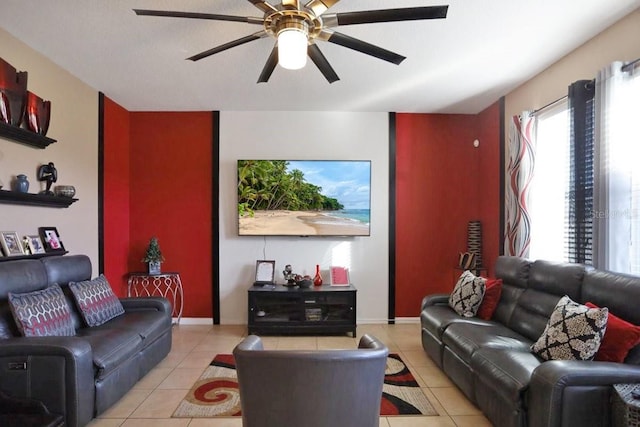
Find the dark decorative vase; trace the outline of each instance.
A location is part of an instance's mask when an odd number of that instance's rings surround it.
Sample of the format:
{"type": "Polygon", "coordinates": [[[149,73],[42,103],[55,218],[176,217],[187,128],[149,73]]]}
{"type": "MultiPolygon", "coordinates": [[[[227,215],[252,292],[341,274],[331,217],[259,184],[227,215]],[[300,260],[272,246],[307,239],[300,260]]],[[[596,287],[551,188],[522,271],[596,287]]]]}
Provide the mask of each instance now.
{"type": "Polygon", "coordinates": [[[316,265],[316,273],[314,277],[313,282],[314,286],[320,286],[323,284],[323,280],[322,277],[320,273],[320,266],[318,265],[316,265]]]}
{"type": "Polygon", "coordinates": [[[483,267],[482,252],[482,233],[481,222],[477,220],[473,221],[469,221],[468,226],[467,253],[468,252],[475,255],[475,265],[469,267],[473,269],[478,269],[483,267]]]}
{"type": "Polygon", "coordinates": [[[22,174],[18,174],[14,182],[14,191],[17,192],[23,193],[27,193],[29,189],[29,182],[26,175],[22,174]]]}
{"type": "Polygon", "coordinates": [[[0,58],[0,90],[2,97],[0,116],[0,120],[13,126],[19,127],[22,122],[26,108],[27,90],[27,84],[28,76],[27,72],[18,72],[15,68],[5,61],[0,58]]]}
{"type": "Polygon", "coordinates": [[[51,101],[43,101],[40,97],[27,90],[27,107],[26,111],[27,125],[28,129],[43,136],[47,133],[50,121],[51,105],[51,101]]]}

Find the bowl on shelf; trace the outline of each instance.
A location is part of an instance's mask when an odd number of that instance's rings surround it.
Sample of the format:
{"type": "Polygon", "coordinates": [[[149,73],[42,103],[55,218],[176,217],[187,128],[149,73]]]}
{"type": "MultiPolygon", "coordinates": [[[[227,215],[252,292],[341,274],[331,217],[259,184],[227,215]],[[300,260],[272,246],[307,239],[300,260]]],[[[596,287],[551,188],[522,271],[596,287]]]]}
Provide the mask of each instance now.
{"type": "Polygon", "coordinates": [[[75,196],[76,191],[74,186],[68,185],[59,185],[54,188],[54,193],[58,196],[71,198],[75,196]]]}
{"type": "Polygon", "coordinates": [[[314,282],[310,279],[304,278],[306,279],[303,279],[296,281],[296,284],[301,288],[310,288],[313,283],[314,282]]]}

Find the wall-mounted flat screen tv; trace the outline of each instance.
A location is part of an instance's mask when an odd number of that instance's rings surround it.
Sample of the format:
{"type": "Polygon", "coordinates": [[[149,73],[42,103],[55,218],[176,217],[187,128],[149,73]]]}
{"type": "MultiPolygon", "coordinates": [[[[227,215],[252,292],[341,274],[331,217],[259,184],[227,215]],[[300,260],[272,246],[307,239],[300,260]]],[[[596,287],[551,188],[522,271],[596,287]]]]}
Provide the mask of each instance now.
{"type": "Polygon", "coordinates": [[[239,236],[370,236],[371,168],[371,161],[350,160],[346,161],[322,160],[238,160],[237,164],[238,224],[239,236]]]}

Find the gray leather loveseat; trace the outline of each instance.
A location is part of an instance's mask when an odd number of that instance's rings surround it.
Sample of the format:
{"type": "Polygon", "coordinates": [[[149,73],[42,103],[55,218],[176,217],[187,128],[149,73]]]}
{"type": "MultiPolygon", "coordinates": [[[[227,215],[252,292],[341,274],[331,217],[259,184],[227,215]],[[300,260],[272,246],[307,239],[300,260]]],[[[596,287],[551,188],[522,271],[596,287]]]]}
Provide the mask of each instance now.
{"type": "Polygon", "coordinates": [[[563,427],[572,426],[607,426],[611,424],[610,398],[613,384],[640,382],[640,346],[633,347],[622,363],[595,361],[544,361],[530,351],[530,347],[542,333],[555,306],[562,296],[567,295],[574,301],[581,303],[591,302],[599,307],[607,307],[609,312],[635,325],[640,325],[640,278],[591,269],[575,264],[559,264],[542,261],[531,262],[518,257],[501,257],[496,261],[495,272],[497,277],[503,280],[502,294],[492,320],[482,320],[476,317],[461,317],[448,307],[448,295],[432,295],[424,298],[421,311],[422,344],[427,353],[465,394],[497,426],[563,427]]]}
{"type": "Polygon", "coordinates": [[[98,326],[89,327],[84,323],[67,283],[91,280],[92,269],[90,259],[83,255],[47,257],[39,259],[0,261],[0,390],[14,397],[35,399],[43,403],[51,412],[63,415],[67,427],[84,426],[94,417],[103,412],[124,395],[142,377],[167,355],[171,348],[171,307],[166,299],[153,297],[120,299],[124,313],[98,326]],[[8,293],[21,294],[53,288],[55,283],[61,287],[70,310],[75,336],[21,336],[8,303],[8,293]]]}

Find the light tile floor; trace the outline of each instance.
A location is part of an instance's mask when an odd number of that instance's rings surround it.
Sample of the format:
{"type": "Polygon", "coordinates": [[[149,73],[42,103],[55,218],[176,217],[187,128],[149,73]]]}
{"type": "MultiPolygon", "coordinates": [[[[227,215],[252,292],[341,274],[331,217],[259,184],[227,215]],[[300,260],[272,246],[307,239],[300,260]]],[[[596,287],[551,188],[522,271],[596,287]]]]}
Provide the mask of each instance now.
{"type": "MultiPolygon", "coordinates": [[[[171,418],[172,414],[191,386],[209,364],[216,353],[232,353],[233,348],[246,336],[246,326],[221,326],[174,325],[172,350],[168,356],[117,403],[91,423],[88,427],[242,427],[241,418],[221,418],[199,419],[171,418]]],[[[358,335],[355,339],[346,336],[298,337],[262,337],[266,349],[327,349],[356,348],[360,336],[365,333],[372,334],[387,344],[391,352],[399,353],[436,409],[440,416],[408,416],[380,417],[380,427],[483,427],[492,425],[473,404],[468,401],[465,397],[424,352],[420,340],[420,328],[418,324],[403,324],[399,325],[362,325],[357,328],[358,335]]]]}

